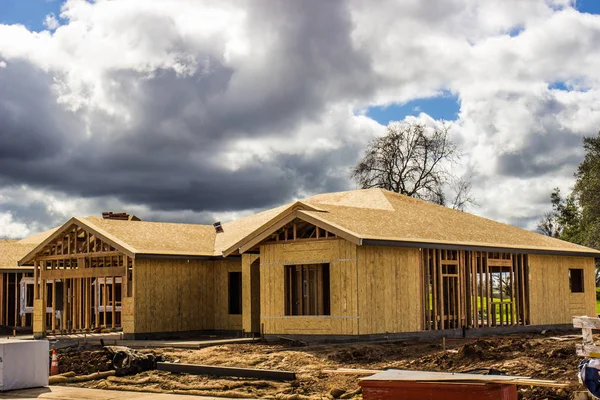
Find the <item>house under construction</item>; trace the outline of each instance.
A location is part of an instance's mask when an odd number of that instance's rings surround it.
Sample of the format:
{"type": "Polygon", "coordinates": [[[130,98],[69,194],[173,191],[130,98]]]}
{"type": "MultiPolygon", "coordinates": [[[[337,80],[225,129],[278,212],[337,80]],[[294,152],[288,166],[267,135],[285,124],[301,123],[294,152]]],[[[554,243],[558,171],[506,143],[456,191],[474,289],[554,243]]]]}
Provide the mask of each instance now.
{"type": "Polygon", "coordinates": [[[600,254],[595,250],[380,189],[370,189],[320,195],[223,224],[203,225],[145,222],[124,215],[108,214],[101,217],[72,218],[20,258],[20,266],[31,265],[32,272],[26,272],[33,313],[33,332],[38,335],[106,329],[122,330],[126,337],[145,338],[180,332],[238,332],[323,339],[343,339],[412,334],[429,330],[431,335],[463,334],[464,330],[515,330],[531,327],[570,325],[574,315],[595,315],[595,260],[600,254]]]}

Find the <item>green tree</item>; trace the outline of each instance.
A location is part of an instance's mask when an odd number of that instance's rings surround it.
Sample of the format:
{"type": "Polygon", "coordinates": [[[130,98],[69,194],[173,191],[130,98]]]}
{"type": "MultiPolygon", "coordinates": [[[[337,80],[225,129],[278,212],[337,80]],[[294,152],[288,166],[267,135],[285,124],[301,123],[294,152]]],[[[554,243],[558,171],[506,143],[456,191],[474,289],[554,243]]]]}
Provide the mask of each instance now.
{"type": "Polygon", "coordinates": [[[579,244],[583,244],[581,228],[581,213],[579,205],[575,196],[571,194],[564,198],[562,196],[559,188],[557,186],[550,195],[552,206],[552,210],[544,215],[542,219],[538,224],[537,229],[540,233],[557,238],[579,244]]]}
{"type": "MultiPolygon", "coordinates": [[[[564,240],[600,250],[600,131],[596,137],[584,137],[583,142],[585,153],[584,161],[579,165],[575,174],[576,180],[573,192],[565,198],[562,197],[559,189],[555,188],[551,195],[552,211],[546,213],[538,224],[538,232],[564,240]]],[[[596,262],[596,284],[600,285],[600,261],[596,262]]]]}
{"type": "Polygon", "coordinates": [[[595,137],[585,137],[583,141],[585,152],[585,156],[583,162],[579,165],[576,175],[577,180],[575,185],[574,192],[578,199],[581,210],[581,216],[580,220],[582,235],[582,244],[593,248],[600,249],[600,133],[595,137]]]}

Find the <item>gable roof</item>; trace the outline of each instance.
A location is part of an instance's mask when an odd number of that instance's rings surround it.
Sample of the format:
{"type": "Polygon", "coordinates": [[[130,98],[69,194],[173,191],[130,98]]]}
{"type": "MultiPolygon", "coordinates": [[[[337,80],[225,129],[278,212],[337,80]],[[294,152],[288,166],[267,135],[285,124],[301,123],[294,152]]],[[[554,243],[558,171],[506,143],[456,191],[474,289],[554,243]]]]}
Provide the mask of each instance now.
{"type": "Polygon", "coordinates": [[[544,253],[560,253],[600,257],[600,251],[550,237],[471,214],[381,189],[367,189],[318,195],[305,199],[303,203],[318,206],[322,211],[298,210],[297,216],[306,221],[362,244],[388,244],[392,242],[416,247],[453,246],[461,246],[465,248],[491,248],[523,251],[527,250],[544,253]]]}
{"type": "Polygon", "coordinates": [[[116,220],[90,216],[85,218],[74,217],[58,228],[54,229],[50,235],[19,260],[19,264],[27,263],[45,246],[61,235],[68,229],[75,225],[90,232],[109,243],[116,248],[132,257],[136,255],[162,255],[200,257],[214,256],[214,241],[216,233],[214,227],[209,225],[153,222],[147,222],[132,220],[116,220]]]}
{"type": "Polygon", "coordinates": [[[242,218],[223,224],[223,233],[217,234],[215,245],[215,253],[220,255],[224,254],[229,255],[243,243],[254,238],[262,232],[274,226],[281,220],[291,213],[297,210],[303,210],[315,212],[325,211],[319,207],[307,203],[302,201],[298,201],[291,203],[242,218]]]}

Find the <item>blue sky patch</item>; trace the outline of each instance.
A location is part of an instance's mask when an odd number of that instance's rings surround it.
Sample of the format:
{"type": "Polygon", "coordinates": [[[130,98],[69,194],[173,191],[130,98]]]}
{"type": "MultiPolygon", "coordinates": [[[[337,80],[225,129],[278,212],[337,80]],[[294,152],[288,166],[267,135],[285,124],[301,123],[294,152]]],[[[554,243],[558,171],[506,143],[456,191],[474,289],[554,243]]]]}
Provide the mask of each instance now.
{"type": "Polygon", "coordinates": [[[557,90],[568,91],[570,90],[567,85],[564,81],[557,81],[550,84],[549,85],[549,89],[553,90],[557,90]]]}
{"type": "Polygon", "coordinates": [[[41,31],[47,29],[43,23],[47,14],[54,13],[57,19],[59,18],[60,8],[64,1],[62,0],[0,0],[0,23],[8,25],[15,24],[22,24],[30,30],[37,31],[41,31]]]}
{"type": "Polygon", "coordinates": [[[443,119],[448,121],[452,121],[457,119],[460,108],[460,104],[458,96],[448,94],[440,96],[413,100],[403,104],[393,104],[385,106],[374,106],[367,109],[365,115],[383,125],[387,125],[389,122],[401,120],[410,115],[417,116],[422,112],[427,114],[436,119],[443,119]]]}
{"type": "Polygon", "coordinates": [[[583,13],[598,14],[600,14],[600,1],[598,0],[576,0],[575,7],[577,10],[583,13]]]}

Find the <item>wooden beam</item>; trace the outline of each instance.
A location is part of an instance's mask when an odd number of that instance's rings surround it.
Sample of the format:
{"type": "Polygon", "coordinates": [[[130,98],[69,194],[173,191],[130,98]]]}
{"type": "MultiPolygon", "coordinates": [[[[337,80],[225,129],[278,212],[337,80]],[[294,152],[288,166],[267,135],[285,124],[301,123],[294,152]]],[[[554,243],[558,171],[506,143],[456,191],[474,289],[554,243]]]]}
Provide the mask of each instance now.
{"type": "Polygon", "coordinates": [[[118,267],[95,268],[75,269],[64,269],[51,271],[47,270],[42,272],[43,279],[56,279],[79,278],[93,278],[111,276],[122,276],[125,271],[124,267],[120,266],[118,267]]]}
{"type": "Polygon", "coordinates": [[[109,251],[105,252],[100,252],[84,253],[72,254],[56,255],[44,256],[36,257],[36,259],[40,261],[44,261],[78,259],[86,257],[105,257],[120,256],[124,253],[117,251],[109,251]]]}
{"type": "Polygon", "coordinates": [[[179,373],[186,373],[198,375],[226,376],[235,377],[251,378],[286,381],[296,379],[296,375],[294,372],[288,371],[254,369],[250,368],[242,368],[215,366],[175,363],[157,362],[157,370],[179,373]]]}

